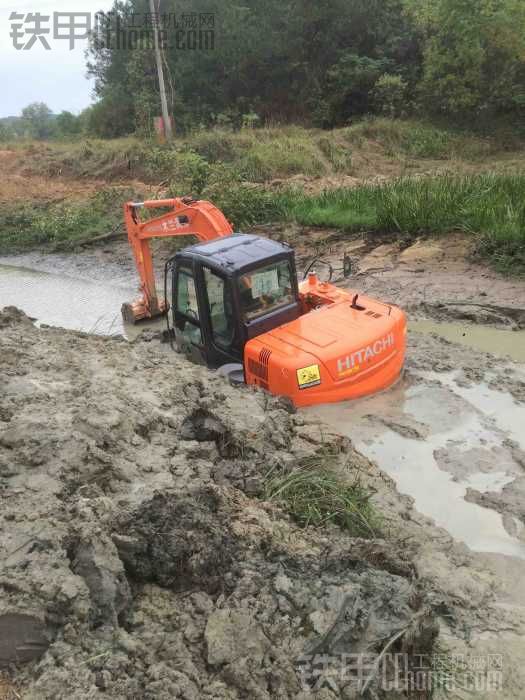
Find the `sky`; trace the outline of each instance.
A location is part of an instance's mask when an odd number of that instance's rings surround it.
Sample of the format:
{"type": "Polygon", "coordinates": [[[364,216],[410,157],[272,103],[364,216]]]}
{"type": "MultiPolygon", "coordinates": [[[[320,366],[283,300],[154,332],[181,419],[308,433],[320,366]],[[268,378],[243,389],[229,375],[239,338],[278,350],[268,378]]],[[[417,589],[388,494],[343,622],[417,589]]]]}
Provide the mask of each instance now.
{"type": "MultiPolygon", "coordinates": [[[[87,44],[86,40],[76,41],[74,49],[70,50],[68,40],[53,39],[53,12],[81,12],[94,14],[98,10],[109,10],[113,0],[21,0],[12,0],[11,5],[5,0],[0,0],[0,83],[2,87],[0,94],[0,117],[19,115],[22,108],[35,101],[44,102],[56,113],[66,109],[76,114],[93,102],[93,81],[87,79],[84,53],[87,44]],[[10,19],[11,11],[22,14],[33,13],[48,15],[52,18],[43,26],[52,30],[46,36],[51,50],[45,50],[39,40],[28,50],[15,50],[10,32],[14,23],[10,19]]],[[[20,41],[24,46],[31,37],[25,32],[20,41]]],[[[19,20],[23,30],[34,26],[19,20]]]]}

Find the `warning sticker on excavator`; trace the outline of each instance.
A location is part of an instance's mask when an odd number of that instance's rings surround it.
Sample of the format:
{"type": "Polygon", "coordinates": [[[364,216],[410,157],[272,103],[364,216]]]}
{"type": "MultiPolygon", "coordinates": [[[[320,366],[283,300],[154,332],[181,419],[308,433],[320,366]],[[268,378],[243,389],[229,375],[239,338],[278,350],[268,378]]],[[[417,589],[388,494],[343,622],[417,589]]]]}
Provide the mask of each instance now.
{"type": "Polygon", "coordinates": [[[321,382],[319,365],[315,364],[297,370],[297,377],[299,388],[303,389],[320,384],[321,382]]]}

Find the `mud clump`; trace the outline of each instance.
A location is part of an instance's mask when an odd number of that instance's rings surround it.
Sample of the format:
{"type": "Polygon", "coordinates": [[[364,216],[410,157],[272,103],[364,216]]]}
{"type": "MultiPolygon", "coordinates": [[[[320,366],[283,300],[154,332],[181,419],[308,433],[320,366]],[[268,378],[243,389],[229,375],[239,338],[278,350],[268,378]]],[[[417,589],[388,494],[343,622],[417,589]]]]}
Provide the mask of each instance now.
{"type": "MultiPolygon", "coordinates": [[[[306,698],[351,697],[341,684],[304,677],[304,655],[322,652],[340,660],[343,653],[380,652],[389,639],[394,650],[423,654],[431,651],[437,634],[437,621],[407,551],[392,541],[355,539],[335,526],[301,530],[281,508],[260,500],[267,472],[292,469],[300,462],[317,455],[324,439],[336,443],[348,470],[364,460],[334,436],[317,437],[301,416],[290,412],[280,401],[246,387],[236,388],[207,370],[189,364],[160,345],[138,341],[131,344],[53,328],[36,329],[22,313],[10,308],[0,314],[0,351],[4,360],[0,368],[0,557],[0,633],[4,630],[0,663],[8,668],[25,700],[49,698],[306,698]]],[[[370,691],[386,698],[375,677],[370,681],[370,691]]]]}
{"type": "Polygon", "coordinates": [[[150,582],[179,591],[191,590],[196,586],[210,594],[218,592],[226,583],[225,576],[241,553],[242,545],[238,536],[231,530],[230,515],[221,504],[220,493],[209,487],[191,491],[184,495],[175,497],[171,494],[157,493],[129,516],[119,519],[113,538],[128,574],[133,581],[150,582]]]}

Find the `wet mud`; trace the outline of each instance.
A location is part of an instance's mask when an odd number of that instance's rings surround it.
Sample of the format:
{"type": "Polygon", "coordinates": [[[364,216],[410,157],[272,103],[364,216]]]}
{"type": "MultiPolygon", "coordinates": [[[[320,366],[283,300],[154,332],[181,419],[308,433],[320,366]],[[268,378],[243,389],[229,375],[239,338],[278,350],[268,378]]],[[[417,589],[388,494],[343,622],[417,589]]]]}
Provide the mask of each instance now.
{"type": "MultiPolygon", "coordinates": [[[[495,316],[482,308],[487,280],[473,276],[462,291],[474,305],[458,309],[447,319],[446,305],[429,303],[429,293],[444,281],[445,296],[452,302],[457,269],[438,270],[436,260],[449,264],[442,248],[405,254],[386,249],[363,261],[372,268],[391,260],[394,270],[342,282],[408,306],[411,322],[406,371],[390,391],[358,402],[289,413],[278,400],[246,388],[230,387],[222,377],[188,363],[151,339],[159,329],[120,326],[120,304],[137,293],[130,281],[133,266],[122,244],[74,256],[25,256],[0,261],[0,306],[18,304],[36,323],[13,308],[0,313],[0,420],[1,548],[0,661],[22,697],[308,698],[355,697],[348,685],[316,690],[305,684],[296,660],[311,649],[337,654],[350,650],[380,653],[386,642],[405,629],[393,649],[410,653],[503,654],[505,661],[504,686],[490,698],[520,698],[525,684],[522,662],[525,616],[521,582],[525,574],[525,373],[519,315],[523,289],[516,281],[494,286],[490,305],[519,311],[495,316]],[[264,476],[270,468],[292,469],[304,459],[319,454],[327,441],[341,451],[337,473],[370,489],[383,523],[381,537],[368,541],[350,537],[336,528],[300,529],[281,509],[262,500],[264,476]]],[[[368,697],[391,697],[374,677],[368,697]]]]}

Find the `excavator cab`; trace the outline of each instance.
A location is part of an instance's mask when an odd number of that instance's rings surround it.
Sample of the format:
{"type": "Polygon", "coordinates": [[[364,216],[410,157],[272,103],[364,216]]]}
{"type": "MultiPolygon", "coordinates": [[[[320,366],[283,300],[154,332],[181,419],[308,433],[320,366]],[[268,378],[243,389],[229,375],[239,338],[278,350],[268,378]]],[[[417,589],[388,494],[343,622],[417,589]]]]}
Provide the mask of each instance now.
{"type": "Polygon", "coordinates": [[[193,361],[215,368],[231,363],[243,363],[245,344],[252,338],[298,318],[302,312],[293,250],[287,245],[254,235],[235,234],[211,242],[194,245],[177,253],[167,264],[167,274],[171,274],[171,318],[176,347],[193,361]]]}

